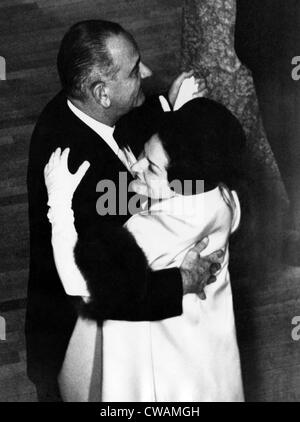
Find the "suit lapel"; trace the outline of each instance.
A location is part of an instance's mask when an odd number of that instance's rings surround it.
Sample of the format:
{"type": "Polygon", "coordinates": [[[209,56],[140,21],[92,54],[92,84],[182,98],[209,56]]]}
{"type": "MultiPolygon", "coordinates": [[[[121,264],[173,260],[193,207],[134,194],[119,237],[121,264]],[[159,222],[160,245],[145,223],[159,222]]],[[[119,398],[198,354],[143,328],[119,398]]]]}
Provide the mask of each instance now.
{"type": "Polygon", "coordinates": [[[132,176],[128,171],[126,167],[102,137],[82,121],[72,112],[68,106],[66,97],[64,97],[64,103],[63,105],[64,111],[60,114],[66,118],[68,128],[72,128],[72,131],[76,134],[76,138],[82,138],[82,140],[87,140],[91,145],[93,151],[102,164],[104,164],[103,161],[105,160],[108,168],[112,168],[115,172],[116,171],[128,172],[128,176],[132,181],[132,176]]]}

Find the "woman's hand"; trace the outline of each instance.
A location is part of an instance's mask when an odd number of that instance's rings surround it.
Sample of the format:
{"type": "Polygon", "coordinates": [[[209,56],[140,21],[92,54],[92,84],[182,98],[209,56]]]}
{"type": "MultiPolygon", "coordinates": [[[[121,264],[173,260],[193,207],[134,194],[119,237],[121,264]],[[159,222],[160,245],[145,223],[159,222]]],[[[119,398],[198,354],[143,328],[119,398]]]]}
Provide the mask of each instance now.
{"type": "Polygon", "coordinates": [[[74,193],[89,167],[90,163],[86,161],[82,163],[75,174],[70,173],[68,166],[68,157],[70,152],[70,148],[66,148],[62,153],[61,148],[57,148],[50,158],[44,169],[44,176],[48,194],[48,205],[51,206],[62,202],[65,204],[71,204],[74,193]]]}
{"type": "MultiPolygon", "coordinates": [[[[184,81],[190,78],[194,75],[194,70],[189,70],[191,71],[186,71],[181,73],[174,81],[171,86],[168,93],[168,97],[169,101],[173,108],[175,106],[181,88],[184,81]]],[[[205,80],[198,77],[197,76],[195,88],[194,92],[188,92],[184,102],[181,101],[180,106],[181,106],[186,102],[195,98],[205,97],[208,93],[205,80]]],[[[180,107],[176,107],[177,109],[180,107]]]]}

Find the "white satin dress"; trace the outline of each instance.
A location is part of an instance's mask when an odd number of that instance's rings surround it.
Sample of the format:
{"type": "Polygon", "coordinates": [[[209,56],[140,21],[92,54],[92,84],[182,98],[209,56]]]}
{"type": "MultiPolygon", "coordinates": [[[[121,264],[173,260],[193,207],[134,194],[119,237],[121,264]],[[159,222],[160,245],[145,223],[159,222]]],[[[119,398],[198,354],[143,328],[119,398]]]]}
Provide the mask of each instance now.
{"type": "MultiPolygon", "coordinates": [[[[100,328],[94,321],[79,318],[71,338],[59,379],[60,387],[64,401],[145,402],[238,402],[244,400],[239,352],[237,344],[230,278],[228,268],[229,255],[228,250],[229,235],[238,227],[240,219],[240,205],[236,193],[232,191],[233,201],[233,209],[226,205],[219,188],[200,194],[191,196],[179,196],[157,203],[147,211],[132,216],[125,225],[144,252],[153,271],[180,266],[187,251],[199,240],[208,236],[210,241],[204,255],[220,249],[225,250],[225,259],[214,283],[205,288],[207,300],[200,300],[194,293],[183,296],[183,315],[155,322],[105,321],[100,328]]],[[[56,263],[64,285],[65,276],[61,274],[59,266],[66,265],[65,249],[70,247],[75,238],[67,245],[68,236],[64,235],[62,240],[62,232],[54,215],[52,219],[53,233],[52,240],[56,263]]],[[[63,224],[64,232],[71,226],[74,234],[73,220],[68,217],[69,224],[63,224]]],[[[77,272],[73,279],[80,277],[77,272]]],[[[72,278],[72,271],[67,274],[72,278]]]]}

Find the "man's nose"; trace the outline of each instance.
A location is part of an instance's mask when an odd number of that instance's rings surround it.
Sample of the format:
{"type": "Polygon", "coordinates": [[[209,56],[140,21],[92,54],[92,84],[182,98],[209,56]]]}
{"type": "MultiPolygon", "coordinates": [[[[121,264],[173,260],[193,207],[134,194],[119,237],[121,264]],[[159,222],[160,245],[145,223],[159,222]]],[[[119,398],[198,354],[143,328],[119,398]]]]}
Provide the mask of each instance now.
{"type": "Polygon", "coordinates": [[[151,76],[152,74],[152,72],[150,68],[146,66],[142,61],[139,66],[139,68],[140,74],[142,79],[144,79],[151,76]]]}

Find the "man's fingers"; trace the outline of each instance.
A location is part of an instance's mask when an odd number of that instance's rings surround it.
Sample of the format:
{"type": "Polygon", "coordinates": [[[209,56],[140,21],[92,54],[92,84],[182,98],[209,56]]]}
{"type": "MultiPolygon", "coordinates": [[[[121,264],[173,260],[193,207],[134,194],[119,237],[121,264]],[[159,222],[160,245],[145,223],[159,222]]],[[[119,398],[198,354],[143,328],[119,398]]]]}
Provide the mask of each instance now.
{"type": "Polygon", "coordinates": [[[206,295],[203,289],[202,291],[200,291],[198,295],[201,300],[206,300],[206,295]]]}
{"type": "Polygon", "coordinates": [[[82,179],[90,166],[90,162],[86,161],[84,161],[80,166],[77,171],[75,175],[77,184],[79,184],[82,179]]]}
{"type": "Polygon", "coordinates": [[[212,275],[208,280],[206,284],[208,285],[213,283],[217,280],[216,276],[212,275]]]}
{"type": "Polygon", "coordinates": [[[221,264],[223,262],[225,255],[224,251],[220,250],[218,250],[207,256],[205,258],[212,263],[219,263],[221,264]]]}
{"type": "Polygon", "coordinates": [[[193,250],[195,250],[200,254],[207,246],[209,242],[209,241],[208,237],[206,237],[202,239],[193,247],[193,250]]]}
{"type": "Polygon", "coordinates": [[[217,263],[213,263],[212,265],[211,263],[210,270],[211,274],[214,275],[220,270],[221,266],[221,264],[217,263]]]}
{"type": "Polygon", "coordinates": [[[191,249],[188,252],[189,257],[190,259],[195,261],[199,256],[199,253],[195,247],[191,249]]]}

